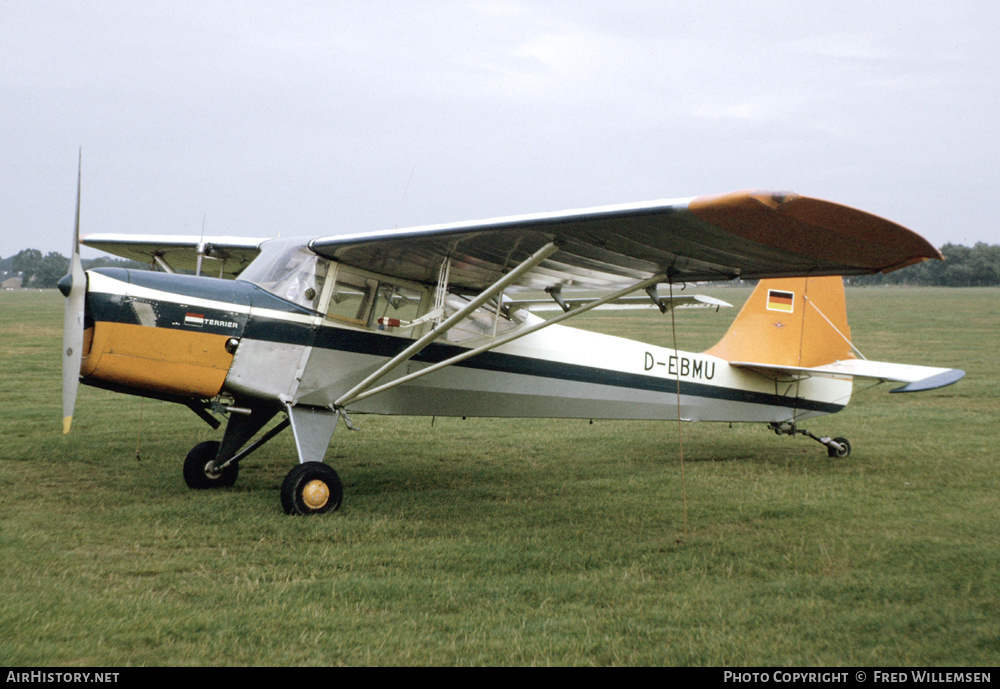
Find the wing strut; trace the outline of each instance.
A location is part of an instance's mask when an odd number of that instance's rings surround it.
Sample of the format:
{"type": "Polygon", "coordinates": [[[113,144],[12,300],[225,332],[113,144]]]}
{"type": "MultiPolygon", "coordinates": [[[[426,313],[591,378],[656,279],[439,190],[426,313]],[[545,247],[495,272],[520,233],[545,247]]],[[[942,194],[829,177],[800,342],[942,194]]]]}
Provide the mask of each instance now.
{"type": "Polygon", "coordinates": [[[535,267],[558,250],[558,243],[550,242],[501,278],[461,309],[439,324],[433,326],[429,332],[387,362],[352,389],[335,401],[334,408],[341,408],[361,398],[361,394],[398,366],[414,356],[466,317],[488,301],[502,293],[504,289],[519,279],[522,275],[535,267]]]}
{"type": "Polygon", "coordinates": [[[520,329],[489,343],[454,356],[448,359],[419,370],[380,386],[358,392],[352,396],[346,395],[336,402],[336,407],[355,402],[392,388],[466,359],[491,350],[502,345],[612,301],[623,297],[632,292],[640,290],[667,280],[667,273],[661,273],[593,301],[589,301],[562,313],[555,317],[524,329],[520,329]]]}
{"type": "MultiPolygon", "coordinates": [[[[205,251],[206,247],[204,242],[200,241],[197,245],[196,250],[197,254],[195,275],[200,276],[202,272],[203,259],[205,255],[205,251]]],[[[203,231],[204,233],[204,226],[203,231]]]]}
{"type": "Polygon", "coordinates": [[[173,268],[165,261],[161,254],[157,253],[153,254],[154,261],[167,273],[174,274],[175,272],[173,268]]]}

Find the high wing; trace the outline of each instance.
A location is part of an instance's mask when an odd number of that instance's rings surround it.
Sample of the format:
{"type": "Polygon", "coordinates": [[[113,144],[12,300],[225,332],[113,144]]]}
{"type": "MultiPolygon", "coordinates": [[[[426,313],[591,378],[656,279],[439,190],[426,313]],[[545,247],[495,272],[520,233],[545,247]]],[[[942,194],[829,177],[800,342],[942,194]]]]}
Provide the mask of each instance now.
{"type": "MultiPolygon", "coordinates": [[[[838,204],[784,192],[745,191],[722,195],[612,206],[316,238],[307,244],[315,253],[348,265],[405,280],[435,284],[444,259],[449,259],[449,288],[479,293],[545,245],[555,241],[558,250],[513,282],[511,290],[565,287],[609,290],[665,273],[675,282],[765,278],[799,275],[855,275],[886,272],[929,259],[941,259],[941,253],[915,232],[876,216],[838,204]]],[[[265,238],[106,234],[90,234],[81,240],[84,245],[134,260],[157,264],[169,271],[199,271],[221,277],[235,277],[256,257],[265,238]]]]}
{"type": "Polygon", "coordinates": [[[204,237],[196,236],[146,235],[111,234],[88,234],[80,240],[83,245],[129,259],[149,263],[156,263],[169,272],[189,271],[200,272],[218,277],[234,278],[260,253],[260,245],[266,239],[225,236],[204,237]]]}
{"type": "Polygon", "coordinates": [[[479,293],[542,247],[554,242],[558,249],[514,281],[511,286],[526,289],[569,287],[606,290],[665,274],[673,281],[703,281],[811,275],[856,275],[890,271],[928,259],[941,259],[941,253],[920,236],[895,223],[845,206],[788,193],[742,191],[729,194],[503,218],[313,239],[308,245],[315,253],[345,264],[389,276],[429,284],[436,283],[442,263],[449,258],[449,287],[479,293]]]}

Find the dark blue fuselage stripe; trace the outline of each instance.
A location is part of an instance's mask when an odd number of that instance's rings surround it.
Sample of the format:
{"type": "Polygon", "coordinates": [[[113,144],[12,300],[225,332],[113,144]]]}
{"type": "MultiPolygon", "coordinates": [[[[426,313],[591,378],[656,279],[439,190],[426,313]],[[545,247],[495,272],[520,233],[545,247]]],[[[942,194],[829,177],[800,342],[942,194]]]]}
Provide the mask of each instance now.
{"type": "MultiPolygon", "coordinates": [[[[204,310],[219,318],[231,319],[239,324],[240,335],[227,328],[224,333],[251,339],[392,358],[413,341],[371,331],[365,332],[333,327],[317,327],[276,318],[252,316],[245,321],[241,313],[204,310]]],[[[486,352],[457,363],[458,367],[671,394],[677,393],[677,380],[494,352],[486,352]]],[[[102,273],[116,279],[170,292],[175,294],[251,306],[251,309],[268,308],[299,314],[316,314],[272,295],[250,283],[122,269],[97,269],[102,273]],[[204,289],[207,285],[212,289],[207,295],[204,289]]],[[[681,380],[680,395],[830,413],[844,409],[841,405],[709,385],[681,380]]],[[[124,309],[121,295],[102,295],[91,293],[89,297],[94,319],[99,321],[138,322],[131,308],[124,309]]],[[[432,343],[413,358],[416,362],[437,363],[467,350],[452,344],[432,343]]],[[[158,318],[158,327],[182,327],[175,313],[179,312],[178,303],[161,301],[161,317],[170,314],[172,318],[158,318]]]]}
{"type": "MultiPolygon", "coordinates": [[[[453,365],[492,372],[516,374],[671,394],[677,393],[677,379],[656,377],[502,353],[493,351],[480,354],[453,365]]],[[[324,349],[392,358],[413,341],[377,333],[325,327],[316,331],[308,327],[268,319],[252,318],[246,329],[247,336],[256,339],[314,346],[324,349]]],[[[843,409],[841,405],[710,385],[681,380],[680,395],[773,406],[779,406],[826,413],[834,413],[843,409]]],[[[468,350],[451,344],[433,343],[412,358],[423,363],[437,363],[468,350]]]]}

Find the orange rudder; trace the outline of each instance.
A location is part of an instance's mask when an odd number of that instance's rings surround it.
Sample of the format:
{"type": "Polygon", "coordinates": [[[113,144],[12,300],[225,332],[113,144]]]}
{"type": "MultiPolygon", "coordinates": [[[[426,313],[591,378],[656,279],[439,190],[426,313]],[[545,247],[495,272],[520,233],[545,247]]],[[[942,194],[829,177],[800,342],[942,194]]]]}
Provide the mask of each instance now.
{"type": "Polygon", "coordinates": [[[814,367],[853,357],[846,311],[846,302],[842,278],[838,276],[761,280],[722,339],[705,353],[731,361],[798,367],[814,367]]]}

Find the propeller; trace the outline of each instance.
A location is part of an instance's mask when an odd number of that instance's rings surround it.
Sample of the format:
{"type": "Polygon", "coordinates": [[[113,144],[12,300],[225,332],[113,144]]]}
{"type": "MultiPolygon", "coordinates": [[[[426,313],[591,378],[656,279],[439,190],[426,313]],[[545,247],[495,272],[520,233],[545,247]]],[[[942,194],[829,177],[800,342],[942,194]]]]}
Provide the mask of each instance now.
{"type": "Polygon", "coordinates": [[[82,359],[86,289],[86,277],[82,267],[79,248],[81,183],[82,177],[82,150],[78,170],[78,181],[75,225],[72,254],[69,274],[60,279],[58,287],[66,298],[64,321],[62,364],[63,410],[63,435],[70,432],[77,393],[82,359]]]}

